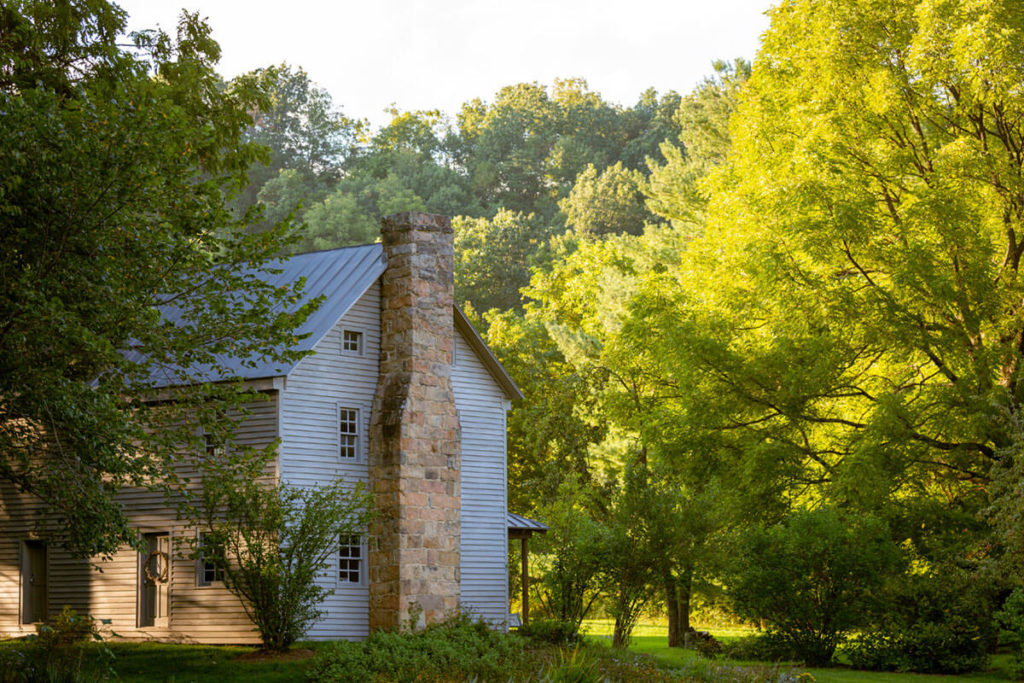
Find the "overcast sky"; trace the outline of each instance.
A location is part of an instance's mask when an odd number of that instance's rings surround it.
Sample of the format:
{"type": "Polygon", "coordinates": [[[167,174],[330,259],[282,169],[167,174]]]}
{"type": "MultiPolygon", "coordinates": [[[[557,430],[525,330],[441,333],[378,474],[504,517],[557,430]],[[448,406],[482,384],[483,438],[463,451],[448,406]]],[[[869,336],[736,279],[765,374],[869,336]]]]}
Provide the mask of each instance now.
{"type": "Polygon", "coordinates": [[[713,59],[753,58],[768,23],[764,13],[775,0],[362,0],[358,2],[332,0],[114,0],[128,12],[130,30],[159,27],[172,30],[182,7],[197,11],[208,20],[223,51],[219,72],[228,78],[258,67],[285,62],[305,68],[312,80],[327,90],[346,114],[380,125],[390,119],[383,110],[394,102],[402,110],[437,109],[454,116],[462,103],[477,96],[489,102],[501,86],[533,80],[550,86],[556,77],[582,77],[608,101],[631,106],[647,87],[685,93],[710,72],[713,59]]]}

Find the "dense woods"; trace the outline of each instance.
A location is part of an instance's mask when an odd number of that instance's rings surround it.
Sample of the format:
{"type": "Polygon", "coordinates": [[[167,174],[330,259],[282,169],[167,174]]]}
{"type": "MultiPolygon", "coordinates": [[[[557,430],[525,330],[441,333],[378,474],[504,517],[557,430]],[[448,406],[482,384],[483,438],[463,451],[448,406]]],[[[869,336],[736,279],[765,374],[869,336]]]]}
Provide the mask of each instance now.
{"type": "Polygon", "coordinates": [[[575,628],[599,611],[615,618],[615,644],[626,644],[639,615],[652,610],[668,615],[670,645],[684,645],[695,612],[718,610],[763,626],[769,652],[827,665],[844,643],[851,662],[867,668],[957,672],[981,667],[1002,632],[1024,634],[1023,455],[1024,291],[1019,272],[1024,239],[1024,8],[1010,0],[787,1],[776,6],[756,59],[714,63],[706,80],[688,93],[646,91],[632,106],[607,102],[581,79],[509,85],[454,112],[396,110],[379,130],[344,114],[344,93],[327,94],[294,64],[270,66],[225,85],[225,93],[250,93],[240,142],[264,145],[269,154],[249,165],[216,236],[239,222],[252,239],[293,226],[292,253],[373,241],[381,214],[415,209],[455,216],[457,298],[526,395],[509,417],[509,509],[548,522],[552,532],[535,542],[534,608],[575,628]]]}

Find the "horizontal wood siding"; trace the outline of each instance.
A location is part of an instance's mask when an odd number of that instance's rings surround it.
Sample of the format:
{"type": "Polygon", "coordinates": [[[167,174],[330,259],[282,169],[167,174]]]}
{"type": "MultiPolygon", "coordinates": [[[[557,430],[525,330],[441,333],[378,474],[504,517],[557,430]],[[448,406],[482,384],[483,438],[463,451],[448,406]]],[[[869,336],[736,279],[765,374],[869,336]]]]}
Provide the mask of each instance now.
{"type": "MultiPolygon", "coordinates": [[[[310,486],[331,481],[340,476],[347,482],[367,481],[368,471],[366,459],[370,413],[379,373],[380,329],[380,285],[375,283],[315,347],[314,354],[303,359],[289,375],[282,395],[281,420],[280,477],[291,485],[310,486]],[[338,407],[359,410],[359,456],[354,461],[340,457],[338,407]],[[363,348],[361,355],[342,351],[342,337],[344,329],[362,333],[363,348]]],[[[324,614],[307,635],[311,639],[363,638],[368,635],[368,590],[366,579],[364,547],[363,581],[359,584],[338,583],[338,557],[335,553],[320,579],[321,585],[336,592],[319,605],[324,614]]]]}
{"type": "Polygon", "coordinates": [[[494,624],[503,624],[508,618],[506,501],[506,399],[505,395],[460,333],[456,332],[455,363],[453,370],[453,387],[462,431],[462,462],[461,603],[463,609],[494,624]]]}
{"type": "MultiPolygon", "coordinates": [[[[167,532],[174,548],[169,576],[169,626],[165,628],[138,628],[139,553],[126,545],[109,558],[75,559],[55,545],[47,548],[48,613],[53,617],[66,605],[84,614],[111,622],[103,627],[127,638],[164,638],[204,643],[255,643],[259,641],[238,599],[220,585],[199,587],[196,580],[196,562],[188,557],[192,547],[184,541],[196,536],[167,504],[161,493],[129,487],[118,494],[132,526],[144,532],[167,532]]],[[[0,484],[0,596],[0,635],[17,635],[35,630],[20,624],[20,541],[33,537],[31,518],[40,505],[29,497],[17,495],[8,484],[0,484]]],[[[278,413],[277,393],[270,391],[266,400],[248,405],[249,414],[237,431],[233,444],[263,447],[277,439],[278,413]]],[[[200,483],[188,459],[183,459],[179,472],[193,477],[193,488],[200,483]]]]}

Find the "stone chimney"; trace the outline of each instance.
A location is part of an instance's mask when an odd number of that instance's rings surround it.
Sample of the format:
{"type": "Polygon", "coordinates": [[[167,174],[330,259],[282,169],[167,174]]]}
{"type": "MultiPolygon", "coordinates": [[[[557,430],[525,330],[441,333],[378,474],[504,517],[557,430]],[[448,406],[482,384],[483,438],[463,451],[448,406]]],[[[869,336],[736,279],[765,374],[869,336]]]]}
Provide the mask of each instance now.
{"type": "Polygon", "coordinates": [[[369,475],[379,514],[370,532],[374,539],[369,552],[370,630],[405,627],[413,615],[416,627],[437,621],[457,608],[460,594],[460,538],[461,520],[460,473],[461,461],[460,434],[451,381],[454,338],[453,315],[453,232],[447,216],[414,212],[389,215],[382,220],[382,240],[387,263],[381,286],[381,345],[380,374],[371,415],[369,454],[369,475]]]}

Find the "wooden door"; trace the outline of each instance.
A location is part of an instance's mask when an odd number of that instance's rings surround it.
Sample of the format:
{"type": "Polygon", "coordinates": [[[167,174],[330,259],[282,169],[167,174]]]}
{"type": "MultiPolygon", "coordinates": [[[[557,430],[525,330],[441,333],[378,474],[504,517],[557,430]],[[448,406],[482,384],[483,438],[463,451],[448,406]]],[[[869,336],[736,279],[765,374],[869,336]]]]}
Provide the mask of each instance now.
{"type": "Polygon", "coordinates": [[[170,575],[170,542],[169,535],[165,533],[144,534],[145,550],[139,557],[139,627],[157,627],[166,628],[169,624],[169,607],[168,590],[170,575]]]}
{"type": "Polygon", "coordinates": [[[24,541],[22,551],[22,623],[27,624],[45,621],[47,614],[47,557],[46,544],[39,541],[24,541]]]}

